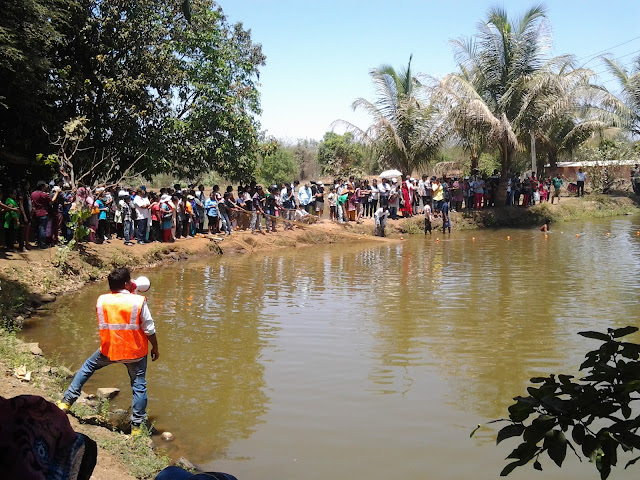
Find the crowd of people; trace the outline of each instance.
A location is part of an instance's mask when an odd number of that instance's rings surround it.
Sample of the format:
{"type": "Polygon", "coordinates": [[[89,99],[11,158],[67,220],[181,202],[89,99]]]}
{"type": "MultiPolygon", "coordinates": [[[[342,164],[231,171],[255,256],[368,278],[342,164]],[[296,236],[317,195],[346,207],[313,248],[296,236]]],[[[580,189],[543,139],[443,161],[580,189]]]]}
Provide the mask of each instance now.
{"type": "MultiPolygon", "coordinates": [[[[229,235],[238,230],[250,230],[253,234],[276,232],[279,220],[285,230],[294,228],[296,222],[308,223],[322,218],[327,211],[329,220],[340,223],[361,223],[366,219],[374,219],[377,235],[383,235],[386,221],[423,214],[425,218],[425,233],[430,232],[433,218],[443,218],[443,230],[451,228],[449,212],[496,207],[500,177],[496,170],[492,176],[422,176],[419,180],[412,177],[400,182],[398,178],[366,179],[336,179],[327,187],[320,181],[286,183],[264,187],[253,182],[247,185],[227,186],[223,191],[215,184],[207,195],[204,185],[172,186],[149,192],[144,186],[133,189],[116,185],[93,188],[81,186],[74,190],[60,178],[49,182],[39,181],[33,190],[28,180],[8,190],[5,199],[0,198],[0,207],[4,212],[5,243],[8,249],[26,250],[33,242],[37,248],[45,248],[72,240],[78,228],[83,227],[86,235],[75,235],[77,240],[99,243],[120,239],[128,246],[153,242],[171,242],[200,234],[229,235]]],[[[506,205],[527,207],[540,202],[559,200],[563,181],[560,176],[540,178],[533,172],[522,176],[512,175],[506,185],[506,205]]],[[[585,173],[579,170],[578,195],[584,192],[585,173]]]]}

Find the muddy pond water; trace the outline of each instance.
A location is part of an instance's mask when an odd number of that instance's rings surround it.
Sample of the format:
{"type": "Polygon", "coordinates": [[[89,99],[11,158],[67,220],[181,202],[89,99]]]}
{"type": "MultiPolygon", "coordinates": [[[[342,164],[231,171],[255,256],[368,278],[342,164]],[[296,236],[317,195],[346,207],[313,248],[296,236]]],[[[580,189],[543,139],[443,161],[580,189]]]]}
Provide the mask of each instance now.
{"type": "MultiPolygon", "coordinates": [[[[157,326],[161,358],[148,366],[149,413],[159,431],[173,431],[177,441],[166,445],[171,456],[183,455],[205,468],[226,471],[242,479],[467,479],[497,479],[515,442],[495,446],[496,428],[484,427],[471,439],[469,434],[477,424],[504,416],[513,396],[524,394],[530,376],[551,373],[575,373],[586,351],[599,343],[578,336],[577,331],[638,324],[640,253],[640,217],[622,218],[553,225],[547,239],[536,229],[459,232],[382,245],[370,243],[311,247],[265,254],[203,259],[148,271],[152,286],[147,296],[157,326]]],[[[95,300],[107,288],[104,282],[58,300],[49,315],[36,321],[23,335],[76,369],[98,346],[95,300]]],[[[569,478],[598,478],[594,466],[569,455],[561,471],[545,456],[542,474],[527,466],[510,474],[513,479],[569,478]]],[[[106,385],[122,389],[114,403],[127,409],[131,396],[125,367],[112,366],[97,372],[84,389],[89,392],[106,385]]],[[[615,479],[638,478],[638,468],[615,469],[615,479]]]]}

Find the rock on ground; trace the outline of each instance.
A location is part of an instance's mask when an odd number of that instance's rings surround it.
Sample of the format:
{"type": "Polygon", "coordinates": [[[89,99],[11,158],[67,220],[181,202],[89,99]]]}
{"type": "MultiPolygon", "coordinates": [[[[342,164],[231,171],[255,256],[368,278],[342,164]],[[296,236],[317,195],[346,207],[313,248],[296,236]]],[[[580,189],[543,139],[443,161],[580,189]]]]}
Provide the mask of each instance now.
{"type": "Polygon", "coordinates": [[[96,394],[98,398],[103,399],[111,399],[115,397],[120,391],[118,388],[98,388],[96,394]]]}

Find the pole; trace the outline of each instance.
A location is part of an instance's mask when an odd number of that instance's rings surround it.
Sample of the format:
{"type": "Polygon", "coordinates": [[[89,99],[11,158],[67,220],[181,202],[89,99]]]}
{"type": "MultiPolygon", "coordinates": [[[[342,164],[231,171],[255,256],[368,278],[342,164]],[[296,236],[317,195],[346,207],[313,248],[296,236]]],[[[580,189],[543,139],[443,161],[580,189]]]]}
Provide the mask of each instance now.
{"type": "Polygon", "coordinates": [[[536,153],[535,139],[535,135],[533,131],[530,131],[531,143],[531,155],[532,169],[532,173],[536,173],[537,168],[536,153]]]}

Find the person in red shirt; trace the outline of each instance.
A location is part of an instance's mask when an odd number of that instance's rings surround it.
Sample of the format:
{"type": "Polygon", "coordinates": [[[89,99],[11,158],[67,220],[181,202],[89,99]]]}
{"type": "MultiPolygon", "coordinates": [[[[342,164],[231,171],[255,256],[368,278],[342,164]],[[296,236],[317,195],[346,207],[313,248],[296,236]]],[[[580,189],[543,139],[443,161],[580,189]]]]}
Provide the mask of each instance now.
{"type": "Polygon", "coordinates": [[[160,241],[160,225],[161,219],[160,206],[160,202],[158,197],[153,191],[150,195],[151,206],[150,204],[152,226],[150,232],[150,242],[156,242],[160,241]]]}
{"type": "Polygon", "coordinates": [[[37,188],[31,195],[33,215],[35,217],[38,228],[37,244],[39,248],[46,248],[46,232],[49,221],[49,210],[52,203],[56,201],[60,190],[56,190],[53,197],[50,197],[47,191],[49,186],[42,180],[37,183],[37,188]]]}

